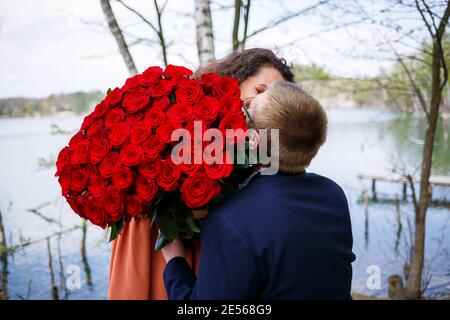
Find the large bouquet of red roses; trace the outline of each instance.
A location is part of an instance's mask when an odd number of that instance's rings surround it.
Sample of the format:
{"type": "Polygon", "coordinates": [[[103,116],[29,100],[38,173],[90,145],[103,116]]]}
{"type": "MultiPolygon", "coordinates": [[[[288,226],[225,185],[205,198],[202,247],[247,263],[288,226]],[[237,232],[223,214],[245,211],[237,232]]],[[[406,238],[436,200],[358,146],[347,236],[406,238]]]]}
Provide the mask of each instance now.
{"type": "Polygon", "coordinates": [[[204,73],[199,80],[191,78],[192,71],[184,67],[169,65],[163,70],[159,67],[151,67],[142,73],[127,79],[123,87],[108,91],[107,95],[84,120],[80,129],[60,152],[56,161],[58,179],[64,196],[73,210],[80,216],[103,228],[111,226],[111,240],[119,234],[124,224],[132,218],[146,216],[158,225],[159,235],[156,248],[160,248],[180,234],[184,237],[194,237],[200,230],[201,221],[194,219],[192,213],[194,209],[212,208],[230,192],[234,191],[242,180],[243,165],[239,166],[230,161],[236,154],[230,154],[224,146],[244,140],[243,135],[229,136],[227,129],[247,130],[237,79],[204,73]],[[177,154],[180,158],[192,154],[194,159],[190,162],[174,161],[173,150],[180,141],[172,141],[172,133],[177,129],[183,129],[192,134],[188,141],[188,149],[184,148],[177,154]],[[225,138],[218,149],[214,149],[202,139],[192,138],[200,127],[202,132],[210,128],[219,129],[225,138]],[[216,155],[219,149],[224,161],[202,161],[209,155],[216,155]],[[202,152],[200,162],[194,151],[195,147],[202,152]]]}

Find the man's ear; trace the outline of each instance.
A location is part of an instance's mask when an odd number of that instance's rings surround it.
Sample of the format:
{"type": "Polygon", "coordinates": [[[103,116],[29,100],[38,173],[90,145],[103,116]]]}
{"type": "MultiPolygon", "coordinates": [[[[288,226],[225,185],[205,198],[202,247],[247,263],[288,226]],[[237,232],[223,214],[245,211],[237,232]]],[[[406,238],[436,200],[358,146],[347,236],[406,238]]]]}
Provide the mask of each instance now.
{"type": "Polygon", "coordinates": [[[251,130],[251,134],[249,136],[249,149],[251,150],[255,150],[258,148],[259,144],[259,133],[255,130],[251,130]]]}

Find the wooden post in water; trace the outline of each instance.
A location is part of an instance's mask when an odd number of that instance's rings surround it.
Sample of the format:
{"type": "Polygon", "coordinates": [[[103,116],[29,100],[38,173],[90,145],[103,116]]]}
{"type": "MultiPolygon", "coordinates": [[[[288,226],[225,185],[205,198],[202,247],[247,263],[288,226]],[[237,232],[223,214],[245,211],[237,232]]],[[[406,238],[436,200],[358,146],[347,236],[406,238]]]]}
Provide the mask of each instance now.
{"type": "Polygon", "coordinates": [[[407,200],[407,181],[403,181],[402,183],[403,189],[402,193],[403,197],[402,199],[405,201],[407,200]]]}
{"type": "Polygon", "coordinates": [[[376,201],[377,201],[376,188],[376,180],[374,177],[372,180],[372,192],[373,200],[376,201]]]}
{"type": "Polygon", "coordinates": [[[50,242],[50,238],[48,236],[47,240],[47,244],[49,263],[49,268],[51,283],[51,289],[52,299],[55,300],[59,300],[58,291],[58,289],[56,285],[55,284],[55,278],[52,265],[52,258],[50,242]]]}
{"type": "Polygon", "coordinates": [[[82,261],[86,275],[87,281],[87,285],[91,287],[93,285],[92,278],[91,270],[88,262],[87,255],[86,245],[87,227],[87,220],[83,220],[82,225],[82,229],[81,250],[81,255],[82,261]]]}
{"type": "Polygon", "coordinates": [[[0,285],[0,300],[8,300],[7,281],[8,269],[7,271],[8,263],[8,247],[7,247],[5,231],[3,223],[1,211],[0,212],[0,259],[2,267],[2,271],[0,275],[1,282],[0,285]]]}
{"type": "Polygon", "coordinates": [[[401,215],[400,202],[397,196],[396,197],[395,202],[396,210],[396,214],[397,228],[395,246],[395,251],[397,257],[399,253],[399,248],[401,236],[402,228],[401,215]]]}
{"type": "Polygon", "coordinates": [[[368,195],[366,190],[364,190],[363,193],[364,208],[365,216],[365,229],[364,234],[365,242],[365,246],[366,250],[368,248],[369,240],[369,214],[368,210],[369,200],[368,195]]]}
{"type": "Polygon", "coordinates": [[[388,295],[389,299],[394,300],[405,300],[405,291],[402,279],[399,275],[393,275],[388,278],[388,295]]]}

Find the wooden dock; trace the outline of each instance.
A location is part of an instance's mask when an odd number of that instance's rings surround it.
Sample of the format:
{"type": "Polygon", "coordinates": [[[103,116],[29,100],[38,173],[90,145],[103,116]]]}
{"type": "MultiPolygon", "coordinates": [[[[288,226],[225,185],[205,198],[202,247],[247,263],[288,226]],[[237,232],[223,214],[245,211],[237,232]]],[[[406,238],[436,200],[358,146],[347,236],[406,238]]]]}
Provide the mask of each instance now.
{"type": "MultiPolygon", "coordinates": [[[[396,183],[401,183],[403,187],[403,196],[405,199],[407,192],[407,187],[409,182],[407,176],[394,173],[390,172],[380,172],[376,173],[362,173],[357,175],[357,178],[361,180],[372,180],[372,192],[375,197],[376,195],[376,182],[379,181],[389,182],[396,183]]],[[[431,187],[437,186],[446,187],[450,187],[450,176],[445,176],[435,175],[430,177],[430,183],[431,187]]],[[[420,179],[416,178],[413,178],[414,183],[420,183],[420,179]]]]}

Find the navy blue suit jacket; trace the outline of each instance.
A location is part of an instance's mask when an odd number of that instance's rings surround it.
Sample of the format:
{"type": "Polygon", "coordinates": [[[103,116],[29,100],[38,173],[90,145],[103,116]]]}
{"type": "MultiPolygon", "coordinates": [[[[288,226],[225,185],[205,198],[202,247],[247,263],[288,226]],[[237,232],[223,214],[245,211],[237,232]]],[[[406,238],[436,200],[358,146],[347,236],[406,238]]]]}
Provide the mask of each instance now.
{"type": "Polygon", "coordinates": [[[245,187],[230,198],[216,210],[212,212],[203,220],[201,238],[201,253],[199,259],[198,278],[183,257],[171,258],[164,271],[164,280],[169,299],[185,300],[190,299],[351,299],[352,263],[355,257],[352,251],[352,232],[347,200],[341,188],[330,179],[313,173],[305,173],[297,175],[280,173],[270,176],[258,175],[245,187]]]}

